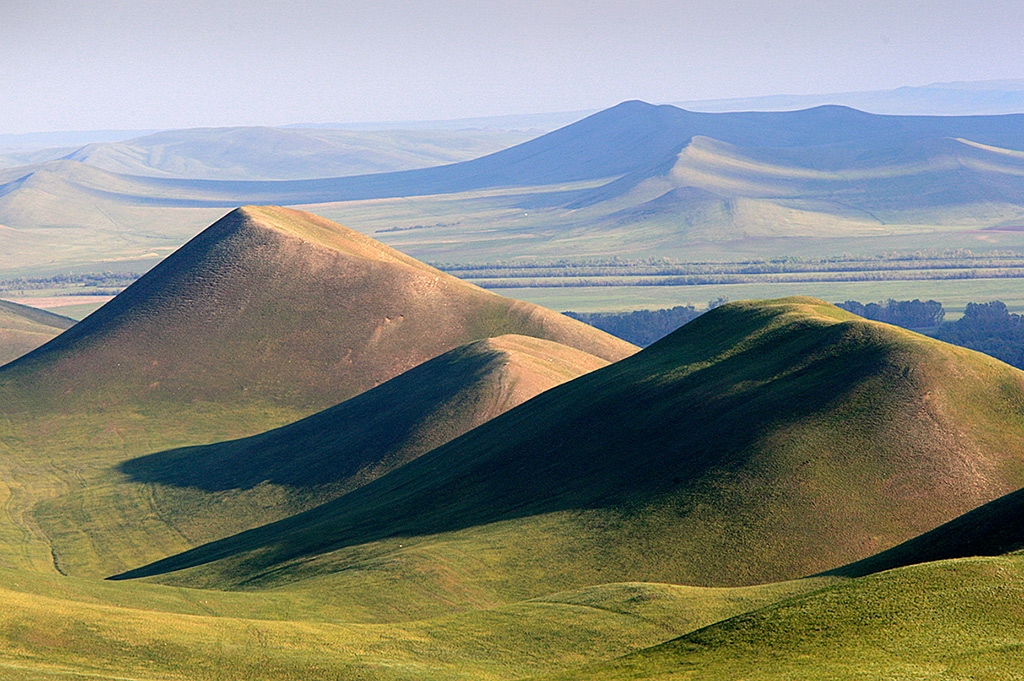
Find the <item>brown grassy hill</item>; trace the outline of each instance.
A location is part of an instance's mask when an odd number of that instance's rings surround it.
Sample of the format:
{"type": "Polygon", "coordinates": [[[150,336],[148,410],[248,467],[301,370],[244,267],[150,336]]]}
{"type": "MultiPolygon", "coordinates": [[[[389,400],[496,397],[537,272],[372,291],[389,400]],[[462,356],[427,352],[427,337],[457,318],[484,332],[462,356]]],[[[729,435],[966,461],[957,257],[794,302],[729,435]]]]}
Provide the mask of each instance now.
{"type": "Polygon", "coordinates": [[[737,585],[800,577],[884,550],[1024,484],[1024,374],[991,358],[880,323],[869,322],[812,298],[730,304],[707,314],[636,355],[551,390],[364,487],[304,514],[173,557],[128,575],[154,574],[195,566],[174,579],[201,585],[270,584],[313,577],[344,582],[369,575],[360,568],[374,551],[383,551],[410,581],[420,579],[416,565],[445,557],[464,590],[483,585],[500,593],[527,594],[575,584],[632,579],[702,585],[737,585]],[[471,562],[450,562],[455,549],[486,560],[486,568],[471,562]]]}
{"type": "Polygon", "coordinates": [[[240,497],[223,518],[185,537],[174,530],[164,516],[211,518],[210,496],[201,490],[187,498],[177,495],[173,510],[154,500],[149,485],[133,483],[115,467],[123,462],[156,452],[248,436],[289,423],[346,400],[458,346],[495,336],[516,334],[550,340],[610,361],[635,352],[635,347],[586,325],[537,306],[501,297],[442,273],[373,240],[314,215],[288,209],[251,207],[234,211],[194,238],[98,311],[47,344],[0,369],[0,497],[9,483],[9,504],[0,506],[0,562],[47,571],[80,565],[85,572],[105,574],[166,556],[276,516],[266,510],[291,505],[292,491],[273,485],[258,499],[240,497]],[[71,525],[48,537],[38,520],[52,511],[71,525]]]}
{"type": "Polygon", "coordinates": [[[18,403],[20,392],[32,395],[29,409],[51,406],[58,394],[62,405],[85,402],[106,407],[126,401],[216,402],[229,404],[260,401],[298,405],[311,411],[340,402],[455,347],[474,340],[511,333],[547,338],[613,361],[631,353],[634,347],[585,325],[539,307],[498,296],[444,274],[366,237],[309,213],[274,207],[249,207],[232,212],[203,232],[71,331],[0,372],[0,388],[18,403]]]}
{"type": "Polygon", "coordinates": [[[0,300],[0,367],[5,364],[33,350],[61,333],[75,324],[75,320],[27,306],[0,300]]]}
{"type": "Polygon", "coordinates": [[[163,452],[126,462],[120,468],[139,481],[216,491],[252,487],[264,483],[302,487],[329,487],[333,494],[349,491],[445,443],[550,388],[607,365],[608,361],[551,341],[515,335],[507,335],[474,342],[445,353],[345,402],[286,426],[248,438],[163,452]]]}

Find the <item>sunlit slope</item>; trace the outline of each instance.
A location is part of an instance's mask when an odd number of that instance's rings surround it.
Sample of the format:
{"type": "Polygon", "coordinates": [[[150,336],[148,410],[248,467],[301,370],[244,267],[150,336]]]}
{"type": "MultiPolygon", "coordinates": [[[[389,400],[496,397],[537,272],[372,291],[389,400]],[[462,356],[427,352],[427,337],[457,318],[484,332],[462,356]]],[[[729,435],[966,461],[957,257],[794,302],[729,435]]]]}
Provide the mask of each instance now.
{"type": "Polygon", "coordinates": [[[815,299],[792,298],[774,301],[734,303],[712,311],[635,356],[551,390],[380,479],[320,508],[127,573],[127,577],[162,574],[161,579],[208,586],[273,585],[305,579],[346,589],[355,582],[375,579],[370,567],[385,559],[392,579],[429,580],[422,567],[444,559],[460,590],[523,595],[601,581],[643,580],[702,585],[737,585],[792,578],[832,568],[885,549],[1022,485],[1024,374],[995,360],[886,325],[865,321],[815,299]]]}
{"type": "Polygon", "coordinates": [[[159,453],[121,464],[121,469],[137,480],[213,491],[253,487],[263,482],[300,487],[328,487],[335,493],[353,489],[445,443],[550,388],[607,365],[608,361],[551,341],[512,335],[477,341],[434,358],[369,391],[295,423],[244,439],[159,453]]]}
{"type": "Polygon", "coordinates": [[[817,584],[800,582],[733,589],[705,589],[662,584],[609,584],[543,596],[533,600],[444,617],[408,622],[352,622],[343,602],[335,604],[320,597],[262,593],[200,592],[149,585],[42,576],[0,569],[0,675],[5,679],[120,677],[136,679],[308,679],[312,675],[328,678],[394,679],[510,679],[576,667],[585,661],[608,660],[673,638],[701,626],[811,590],[817,584]]]}
{"type": "Polygon", "coordinates": [[[834,575],[855,577],[914,564],[965,557],[1001,555],[1024,549],[1024,524],[1021,520],[1024,509],[1024,490],[1019,490],[987,503],[922,535],[915,537],[892,548],[829,572],[834,575]]]}
{"type": "Polygon", "coordinates": [[[45,343],[73,325],[75,321],[69,318],[27,306],[0,300],[0,366],[5,364],[45,343]]]}
{"type": "Polygon", "coordinates": [[[712,625],[668,643],[610,662],[542,678],[586,681],[691,679],[697,681],[739,678],[752,680],[915,679],[955,680],[964,679],[1017,680],[1024,665],[1024,634],[1020,604],[1024,594],[1024,557],[1013,555],[995,558],[979,558],[934,562],[872,575],[712,625]]]}
{"type": "Polygon", "coordinates": [[[606,365],[607,361],[554,342],[522,336],[503,336],[470,343],[426,362],[377,387],[312,416],[271,431],[243,439],[145,454],[116,466],[123,475],[103,476],[78,490],[38,503],[32,515],[51,543],[54,563],[65,573],[104,576],[308,509],[360,486],[479,425],[547,389],[606,365]]]}
{"type": "Polygon", "coordinates": [[[194,519],[200,530],[184,536],[169,527],[148,486],[130,485],[116,464],[160,451],[253,435],[328,408],[460,345],[500,335],[517,334],[551,340],[611,361],[636,351],[635,347],[554,312],[502,297],[464,283],[334,223],[306,213],[276,208],[248,208],[234,211],[187,244],[97,312],[52,341],[0,370],[0,499],[0,562],[55,571],[64,555],[86,556],[64,564],[92,567],[90,574],[104,574],[145,563],[275,517],[272,509],[294,509],[289,491],[280,489],[246,509],[243,499],[219,519],[204,499],[184,499],[173,511],[194,519]],[[60,508],[58,516],[73,527],[77,548],[55,547],[33,518],[57,498],[74,502],[60,508]],[[98,536],[117,538],[113,545],[99,541],[98,536]]]}
{"type": "Polygon", "coordinates": [[[310,411],[337,403],[468,341],[510,333],[545,337],[612,360],[629,354],[633,347],[575,321],[536,306],[507,299],[462,282],[343,227],[313,215],[287,209],[253,207],[236,210],[200,234],[101,309],[52,342],[0,372],[0,387],[12,408],[30,410],[100,402],[106,408],[118,403],[153,400],[178,402],[207,401],[226,403],[265,401],[300,405],[310,411]]]}

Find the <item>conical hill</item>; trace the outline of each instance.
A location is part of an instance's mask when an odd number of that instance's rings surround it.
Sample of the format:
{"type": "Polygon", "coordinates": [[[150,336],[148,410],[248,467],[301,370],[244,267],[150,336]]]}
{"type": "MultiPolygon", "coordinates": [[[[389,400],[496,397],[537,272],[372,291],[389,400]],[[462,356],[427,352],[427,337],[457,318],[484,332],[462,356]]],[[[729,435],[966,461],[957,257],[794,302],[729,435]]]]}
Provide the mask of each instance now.
{"type": "Polygon", "coordinates": [[[636,580],[703,585],[737,585],[800,577],[874,554],[1024,485],[1024,373],[988,357],[880,323],[869,322],[812,298],[734,303],[712,311],[636,355],[551,390],[351,494],[300,515],[181,554],[125,576],[149,575],[195,566],[170,581],[206,585],[276,583],[315,576],[343,581],[353,578],[363,552],[381,549],[400,538],[411,575],[427,554],[445,554],[445,546],[470,546],[491,565],[515,566],[496,587],[492,576],[471,562],[458,567],[463,586],[484,584],[502,594],[524,595],[578,584],[636,580]],[[426,545],[414,559],[407,554],[418,541],[426,545]]]}
{"type": "Polygon", "coordinates": [[[249,207],[235,210],[191,240],[109,303],[66,333],[0,373],[0,388],[10,395],[13,381],[35,398],[30,409],[79,404],[107,407],[124,402],[266,402],[294,405],[312,411],[340,402],[453,348],[478,339],[512,333],[549,339],[613,361],[629,354],[636,348],[580,323],[534,305],[508,299],[463,282],[330,221],[308,213],[276,207],[249,207]]]}

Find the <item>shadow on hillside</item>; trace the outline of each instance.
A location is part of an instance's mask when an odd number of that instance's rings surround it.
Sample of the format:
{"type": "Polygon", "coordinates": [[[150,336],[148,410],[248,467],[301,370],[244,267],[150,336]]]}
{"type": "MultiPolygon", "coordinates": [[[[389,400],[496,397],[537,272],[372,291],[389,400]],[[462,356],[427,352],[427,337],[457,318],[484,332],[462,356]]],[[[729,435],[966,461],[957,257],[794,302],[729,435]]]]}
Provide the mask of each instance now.
{"type": "Polygon", "coordinates": [[[437,412],[457,406],[460,396],[490,375],[501,357],[497,351],[482,352],[464,346],[423,364],[398,377],[346,401],[294,423],[250,437],[213,444],[166,450],[127,461],[117,467],[134,481],[195,488],[210,492],[252,488],[264,482],[295,487],[313,487],[351,482],[353,477],[370,469],[391,468],[402,455],[421,454],[429,449],[430,439],[452,431],[463,432],[459,426],[474,414],[451,415],[437,412]],[[448,423],[435,423],[447,417],[448,423]]]}
{"type": "MultiPolygon", "coordinates": [[[[123,579],[159,574],[212,562],[258,548],[268,549],[245,561],[248,576],[274,564],[391,537],[427,535],[550,512],[615,507],[628,514],[657,499],[676,498],[684,515],[695,491],[708,484],[729,484],[759,452],[752,445],[765,434],[829,410],[865,379],[882,371],[889,353],[884,341],[857,337],[857,326],[842,324],[819,327],[790,324],[726,359],[705,363],[759,326],[763,319],[752,324],[734,324],[732,333],[709,333],[697,321],[633,357],[553,389],[367,485],[306,512],[189,551],[113,577],[123,579]]],[[[781,467],[771,474],[785,477],[789,462],[781,459],[758,464],[781,467]]]]}

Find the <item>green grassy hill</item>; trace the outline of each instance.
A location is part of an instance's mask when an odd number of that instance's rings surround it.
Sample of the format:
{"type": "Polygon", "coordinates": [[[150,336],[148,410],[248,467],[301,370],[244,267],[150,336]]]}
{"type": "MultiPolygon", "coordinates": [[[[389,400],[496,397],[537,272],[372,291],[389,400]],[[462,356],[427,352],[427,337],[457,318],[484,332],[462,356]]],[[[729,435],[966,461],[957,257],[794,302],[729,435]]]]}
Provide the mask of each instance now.
{"type": "Polygon", "coordinates": [[[137,480],[213,491],[252,487],[266,482],[303,488],[326,486],[343,493],[359,486],[443,444],[548,389],[607,365],[608,361],[557,343],[530,337],[510,335],[473,342],[428,361],[364,393],[297,422],[249,438],[155,454],[123,463],[120,468],[137,480]]]}
{"type": "Polygon", "coordinates": [[[1024,665],[1024,635],[1021,628],[1020,602],[1024,594],[1024,559],[1019,554],[994,558],[972,558],[923,564],[864,577],[721,622],[669,642],[613,661],[543,678],[552,681],[586,680],[590,681],[691,679],[695,681],[742,678],[753,681],[859,679],[924,679],[942,681],[966,679],[1017,680],[1024,665]]]}
{"type": "Polygon", "coordinates": [[[118,463],[116,474],[94,480],[92,484],[38,504],[32,515],[51,543],[54,563],[65,573],[104,575],[146,562],[146,555],[167,555],[178,544],[183,549],[288,516],[330,500],[367,483],[554,386],[608,364],[605,360],[551,341],[512,335],[473,342],[426,362],[366,392],[299,421],[248,438],[158,452],[118,463]]]}
{"type": "Polygon", "coordinates": [[[0,299],[0,367],[47,342],[75,324],[75,320],[63,316],[0,299]]]}
{"type": "Polygon", "coordinates": [[[101,309],[50,342],[0,370],[0,482],[0,494],[9,499],[0,509],[0,561],[45,570],[78,570],[101,575],[126,569],[268,520],[303,507],[288,488],[271,485],[233,499],[225,492],[221,512],[205,492],[173,497],[174,507],[162,508],[152,485],[132,482],[116,465],[156,452],[252,435],[303,418],[376,386],[436,356],[470,342],[513,333],[555,342],[568,369],[583,366],[566,357],[577,350],[611,361],[636,351],[636,347],[554,312],[493,294],[455,279],[343,227],[310,214],[280,208],[248,208],[234,211],[187,244],[101,309]],[[40,526],[53,513],[73,529],[50,538],[40,526]],[[170,517],[193,518],[193,529],[184,533],[174,528],[170,517]]]}
{"type": "Polygon", "coordinates": [[[445,598],[505,600],[606,581],[652,581],[711,586],[750,584],[798,577],[838,566],[890,547],[1024,484],[1023,373],[990,358],[892,327],[863,320],[815,299],[736,303],[717,308],[636,355],[547,392],[376,481],[321,507],[126,573],[121,578],[161,575],[158,581],[205,586],[317,588],[348,595],[384,581],[420,592],[446,592],[445,598]]]}

